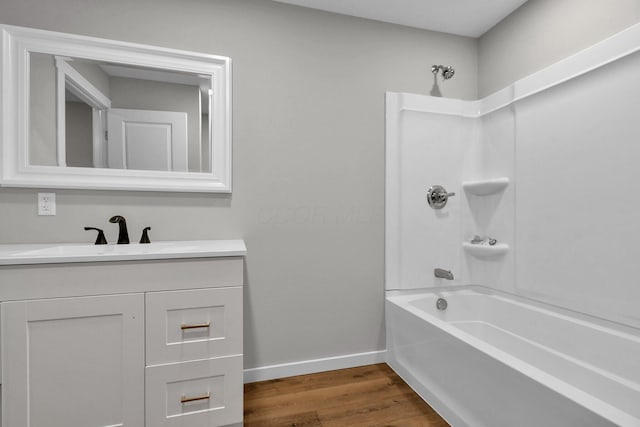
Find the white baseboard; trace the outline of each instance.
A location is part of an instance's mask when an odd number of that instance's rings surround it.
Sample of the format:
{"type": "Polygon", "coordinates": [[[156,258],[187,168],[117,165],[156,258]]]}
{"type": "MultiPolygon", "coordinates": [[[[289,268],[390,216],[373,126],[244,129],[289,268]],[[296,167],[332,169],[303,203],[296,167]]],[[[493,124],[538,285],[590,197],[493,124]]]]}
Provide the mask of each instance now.
{"type": "Polygon", "coordinates": [[[244,383],[249,383],[293,376],[361,366],[372,364],[382,363],[386,361],[386,350],[360,353],[323,358],[254,368],[244,370],[244,383]]]}

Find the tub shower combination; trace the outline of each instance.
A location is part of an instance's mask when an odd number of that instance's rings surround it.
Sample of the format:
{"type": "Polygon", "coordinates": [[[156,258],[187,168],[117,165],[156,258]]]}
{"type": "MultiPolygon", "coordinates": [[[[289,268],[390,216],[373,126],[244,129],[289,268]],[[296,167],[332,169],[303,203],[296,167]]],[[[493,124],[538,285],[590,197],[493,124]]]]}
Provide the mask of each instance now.
{"type": "MultiPolygon", "coordinates": [[[[640,26],[635,26],[480,101],[465,101],[396,93],[387,93],[386,228],[386,291],[387,360],[390,366],[454,427],[640,426],[640,319],[637,307],[640,295],[625,252],[634,250],[622,240],[590,245],[576,235],[600,232],[584,225],[605,212],[610,222],[630,223],[637,210],[587,211],[579,192],[597,191],[601,176],[586,177],[584,183],[567,180],[554,189],[544,183],[568,175],[577,181],[581,173],[592,174],[593,169],[560,162],[562,171],[552,170],[557,157],[575,158],[579,153],[600,151],[598,128],[610,126],[612,140],[638,140],[640,128],[633,120],[607,120],[606,109],[640,95],[637,73],[640,68],[640,26]],[[567,111],[566,118],[540,125],[535,120],[558,111],[567,111]],[[546,153],[549,157],[536,155],[548,143],[559,151],[546,153]],[[565,242],[543,235],[546,230],[567,237],[565,242]],[[556,134],[565,138],[561,147],[552,138],[556,134]],[[578,132],[585,140],[574,141],[569,137],[578,132]],[[564,192],[562,185],[575,188],[574,194],[564,192]],[[558,211],[580,213],[564,217],[558,211]],[[585,244],[591,252],[580,251],[585,244]]],[[[608,173],[629,179],[633,165],[611,168],[608,173]]],[[[590,162],[584,155],[575,162],[590,162]]],[[[611,198],[623,195],[612,190],[611,198]]]]}

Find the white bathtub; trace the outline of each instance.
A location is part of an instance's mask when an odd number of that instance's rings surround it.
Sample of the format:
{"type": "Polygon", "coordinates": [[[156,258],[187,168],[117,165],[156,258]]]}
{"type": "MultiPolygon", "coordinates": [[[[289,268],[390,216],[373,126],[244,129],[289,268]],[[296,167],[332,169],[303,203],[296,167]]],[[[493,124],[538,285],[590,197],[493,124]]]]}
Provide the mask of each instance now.
{"type": "Polygon", "coordinates": [[[386,301],[388,364],[453,426],[486,427],[507,427],[546,426],[571,427],[640,426],[640,331],[635,329],[475,286],[424,291],[388,291],[386,301]],[[436,310],[436,300],[441,297],[447,300],[448,308],[443,311],[436,310]]]}

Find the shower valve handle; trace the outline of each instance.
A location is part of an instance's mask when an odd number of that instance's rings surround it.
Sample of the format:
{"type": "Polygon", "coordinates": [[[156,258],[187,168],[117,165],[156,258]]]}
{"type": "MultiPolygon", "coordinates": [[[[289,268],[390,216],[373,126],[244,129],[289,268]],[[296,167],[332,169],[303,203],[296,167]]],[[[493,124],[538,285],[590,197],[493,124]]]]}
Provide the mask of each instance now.
{"type": "Polygon", "coordinates": [[[448,198],[454,196],[455,194],[454,192],[448,193],[445,188],[439,185],[435,185],[430,187],[427,194],[427,199],[429,206],[435,209],[442,209],[448,203],[448,198]]]}

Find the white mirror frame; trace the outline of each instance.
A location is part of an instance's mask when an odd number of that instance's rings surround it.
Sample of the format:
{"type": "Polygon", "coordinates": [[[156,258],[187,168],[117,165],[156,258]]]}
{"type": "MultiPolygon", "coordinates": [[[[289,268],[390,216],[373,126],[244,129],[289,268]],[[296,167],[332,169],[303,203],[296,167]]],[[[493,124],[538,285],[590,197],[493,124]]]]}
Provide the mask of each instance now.
{"type": "Polygon", "coordinates": [[[0,25],[1,46],[0,67],[0,186],[69,189],[125,190],[230,193],[231,189],[232,142],[231,135],[231,59],[226,57],[145,45],[4,25],[0,25]],[[211,76],[212,87],[211,112],[211,173],[153,171],[29,165],[29,56],[30,52],[81,58],[211,76]]]}

